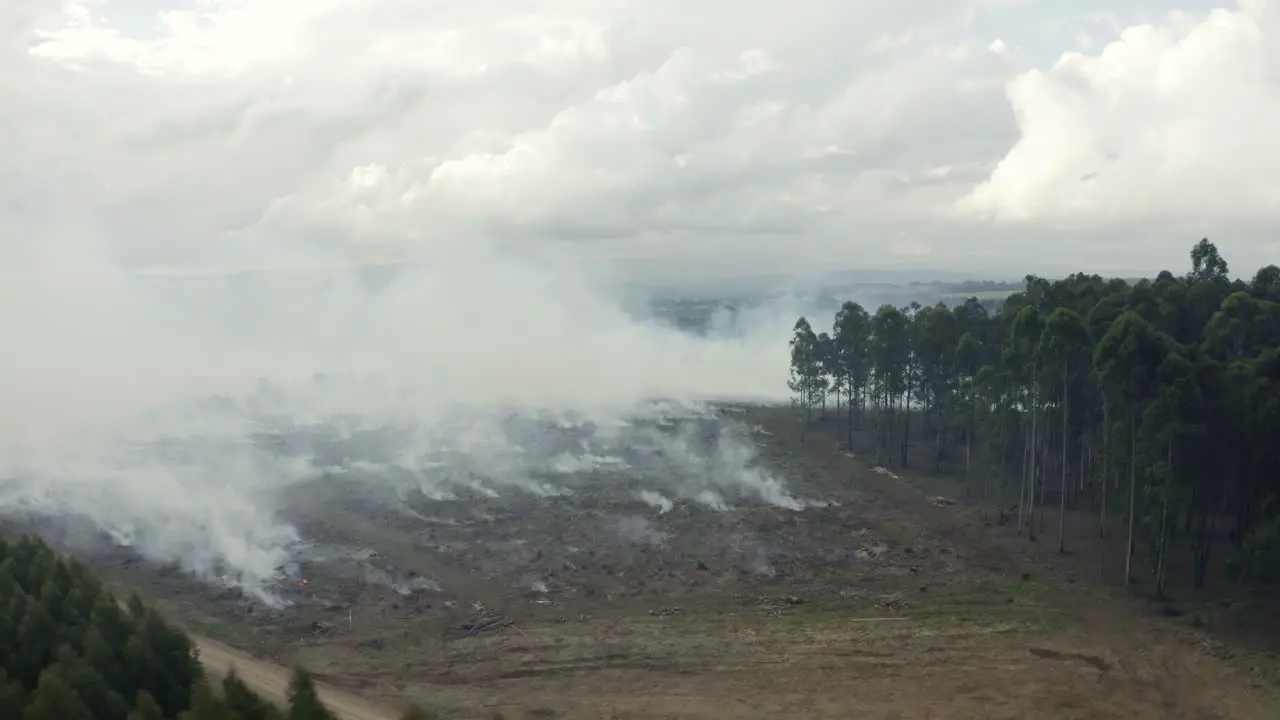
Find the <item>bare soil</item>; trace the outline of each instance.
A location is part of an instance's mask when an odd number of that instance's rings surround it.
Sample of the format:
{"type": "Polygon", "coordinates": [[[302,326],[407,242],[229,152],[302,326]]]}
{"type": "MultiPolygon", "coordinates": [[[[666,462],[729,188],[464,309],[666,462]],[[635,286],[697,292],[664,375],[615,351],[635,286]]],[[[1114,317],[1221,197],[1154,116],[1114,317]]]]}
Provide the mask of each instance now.
{"type": "MultiPolygon", "coordinates": [[[[224,676],[233,670],[252,689],[263,697],[282,705],[286,704],[290,670],[269,661],[265,661],[216,641],[199,635],[192,635],[202,663],[208,673],[216,677],[224,676]]],[[[398,714],[390,709],[378,706],[365,699],[322,683],[317,683],[317,692],[325,704],[336,716],[338,720],[396,720],[398,714]]]]}
{"type": "Polygon", "coordinates": [[[205,639],[214,668],[252,665],[260,687],[276,687],[285,667],[301,662],[347,704],[346,718],[373,718],[412,699],[450,718],[741,718],[978,719],[1081,718],[1240,719],[1280,717],[1275,655],[1167,614],[1111,588],[1093,558],[1087,517],[1072,515],[1068,555],[1057,555],[1056,534],[1031,544],[980,506],[963,503],[964,486],[949,475],[877,470],[842,448],[832,423],[823,423],[802,442],[794,413],[787,409],[749,408],[735,414],[744,427],[753,427],[761,461],[797,495],[833,504],[798,511],[742,502],[720,512],[683,502],[664,513],[638,502],[625,478],[594,473],[568,499],[517,495],[452,502],[415,501],[398,512],[357,500],[335,482],[296,498],[297,522],[317,549],[291,573],[295,606],[277,612],[128,558],[97,557],[94,561],[119,582],[135,587],[205,639]],[[369,702],[364,715],[350,703],[369,702]]]}

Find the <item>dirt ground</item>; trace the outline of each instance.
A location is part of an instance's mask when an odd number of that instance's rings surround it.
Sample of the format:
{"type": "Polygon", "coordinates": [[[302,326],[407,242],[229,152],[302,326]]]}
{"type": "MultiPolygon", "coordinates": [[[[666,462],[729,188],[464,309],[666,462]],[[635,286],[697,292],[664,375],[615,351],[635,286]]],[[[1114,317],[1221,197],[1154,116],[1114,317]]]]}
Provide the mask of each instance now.
{"type": "MultiPolygon", "coordinates": [[[[198,635],[192,635],[193,639],[206,672],[216,677],[226,675],[233,670],[252,689],[260,695],[282,705],[287,702],[288,685],[290,680],[290,670],[273,662],[263,660],[214,640],[198,635]]],[[[317,691],[322,700],[338,720],[397,720],[398,716],[394,709],[377,705],[353,694],[334,688],[326,683],[317,683],[317,691]]]]}
{"type": "Polygon", "coordinates": [[[719,512],[679,501],[667,513],[641,503],[623,476],[593,475],[568,499],[517,495],[452,502],[420,500],[396,511],[356,500],[337,482],[296,497],[296,522],[315,545],[310,556],[288,570],[292,606],[279,612],[129,559],[94,559],[114,580],[134,587],[207,639],[225,665],[249,652],[262,663],[305,664],[320,680],[375,707],[397,707],[411,698],[449,718],[728,718],[990,719],[1075,718],[1239,719],[1280,717],[1277,662],[1273,654],[1163,613],[1108,586],[1092,557],[1086,520],[1072,516],[1081,538],[1070,555],[1056,555],[1056,537],[1032,544],[955,497],[965,491],[953,478],[877,471],[842,450],[829,423],[800,440],[794,414],[787,409],[747,408],[730,415],[754,437],[761,464],[783,479],[794,495],[829,503],[799,511],[741,502],[719,512]]]}

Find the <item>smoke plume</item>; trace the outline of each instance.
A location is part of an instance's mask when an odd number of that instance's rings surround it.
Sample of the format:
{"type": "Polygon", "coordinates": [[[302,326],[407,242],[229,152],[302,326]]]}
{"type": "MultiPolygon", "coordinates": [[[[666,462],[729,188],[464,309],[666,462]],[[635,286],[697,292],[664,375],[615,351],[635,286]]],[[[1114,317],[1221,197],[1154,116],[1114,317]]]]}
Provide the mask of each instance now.
{"type": "Polygon", "coordinates": [[[782,482],[754,464],[749,438],[732,433],[714,416],[714,401],[778,401],[786,373],[785,329],[780,322],[700,336],[624,312],[616,297],[562,263],[544,264],[488,248],[446,253],[416,265],[399,267],[371,286],[357,269],[159,277],[130,272],[66,227],[50,230],[49,243],[4,257],[0,373],[0,512],[87,518],[116,542],[204,577],[260,589],[276,574],[300,536],[282,517],[281,490],[343,476],[388,502],[410,490],[438,499],[523,492],[550,499],[574,491],[575,482],[610,482],[619,472],[650,480],[638,497],[665,510],[674,496],[717,510],[740,500],[801,509],[782,482]]]}

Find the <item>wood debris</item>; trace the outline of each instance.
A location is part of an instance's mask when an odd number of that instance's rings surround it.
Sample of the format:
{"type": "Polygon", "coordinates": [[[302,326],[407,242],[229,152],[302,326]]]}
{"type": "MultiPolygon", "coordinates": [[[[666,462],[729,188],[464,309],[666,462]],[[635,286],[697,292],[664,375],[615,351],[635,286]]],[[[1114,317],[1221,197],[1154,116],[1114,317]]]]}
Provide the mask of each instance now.
{"type": "Polygon", "coordinates": [[[900,479],[900,477],[888,469],[882,466],[875,466],[873,469],[874,472],[884,475],[892,479],[900,479]]]}
{"type": "Polygon", "coordinates": [[[881,597],[877,603],[877,607],[888,610],[899,610],[911,607],[912,603],[903,599],[899,593],[895,593],[881,597]]]}
{"type": "Polygon", "coordinates": [[[657,617],[661,619],[681,614],[683,608],[677,607],[666,607],[655,610],[650,609],[649,615],[657,617]]]}
{"type": "Polygon", "coordinates": [[[1194,646],[1199,651],[1205,654],[1218,659],[1230,660],[1235,654],[1221,642],[1205,635],[1198,635],[1195,637],[1194,646]]]}
{"type": "Polygon", "coordinates": [[[749,601],[747,604],[755,606],[768,613],[774,616],[779,616],[786,609],[803,604],[804,599],[794,596],[784,596],[778,597],[762,596],[749,601]]]}
{"type": "Polygon", "coordinates": [[[455,637],[471,637],[486,633],[514,627],[515,623],[511,618],[484,607],[479,603],[472,603],[473,612],[466,620],[453,626],[452,630],[455,637]]]}
{"type": "Polygon", "coordinates": [[[955,501],[949,499],[942,496],[934,496],[929,499],[931,503],[936,506],[947,506],[954,505],[955,501]]]}

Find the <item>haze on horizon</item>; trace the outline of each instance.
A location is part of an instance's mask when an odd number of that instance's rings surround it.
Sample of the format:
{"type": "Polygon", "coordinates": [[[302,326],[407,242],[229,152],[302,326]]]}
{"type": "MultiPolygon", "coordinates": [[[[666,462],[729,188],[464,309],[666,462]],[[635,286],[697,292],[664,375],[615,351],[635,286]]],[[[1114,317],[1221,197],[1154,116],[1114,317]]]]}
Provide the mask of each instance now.
{"type": "MultiPolygon", "coordinates": [[[[856,271],[1007,277],[1088,270],[1123,274],[1185,268],[1187,248],[1208,235],[1238,272],[1279,258],[1280,149],[1270,137],[1280,118],[1280,8],[1275,0],[1129,2],[1119,12],[1096,0],[1065,7],[1034,0],[750,1],[552,0],[543,3],[343,0],[5,0],[0,10],[0,512],[83,516],[118,541],[207,576],[228,570],[246,583],[264,580],[298,537],[277,506],[282,489],[326,473],[319,448],[284,457],[254,445],[260,433],[393,431],[395,441],[367,482],[433,492],[458,481],[441,475],[439,457],[467,458],[504,487],[543,492],[551,449],[503,424],[515,416],[580,428],[585,459],[658,417],[706,412],[706,400],[786,398],[787,332],[804,303],[784,297],[695,336],[622,309],[622,283],[664,279],[695,287],[713,278],[856,271]],[[374,289],[354,269],[391,261],[409,269],[374,289]],[[228,273],[271,270],[249,283],[228,273]]],[[[726,438],[713,458],[695,458],[679,439],[653,436],[646,442],[722,484],[789,504],[782,482],[751,467],[751,449],[726,438]]]]}

